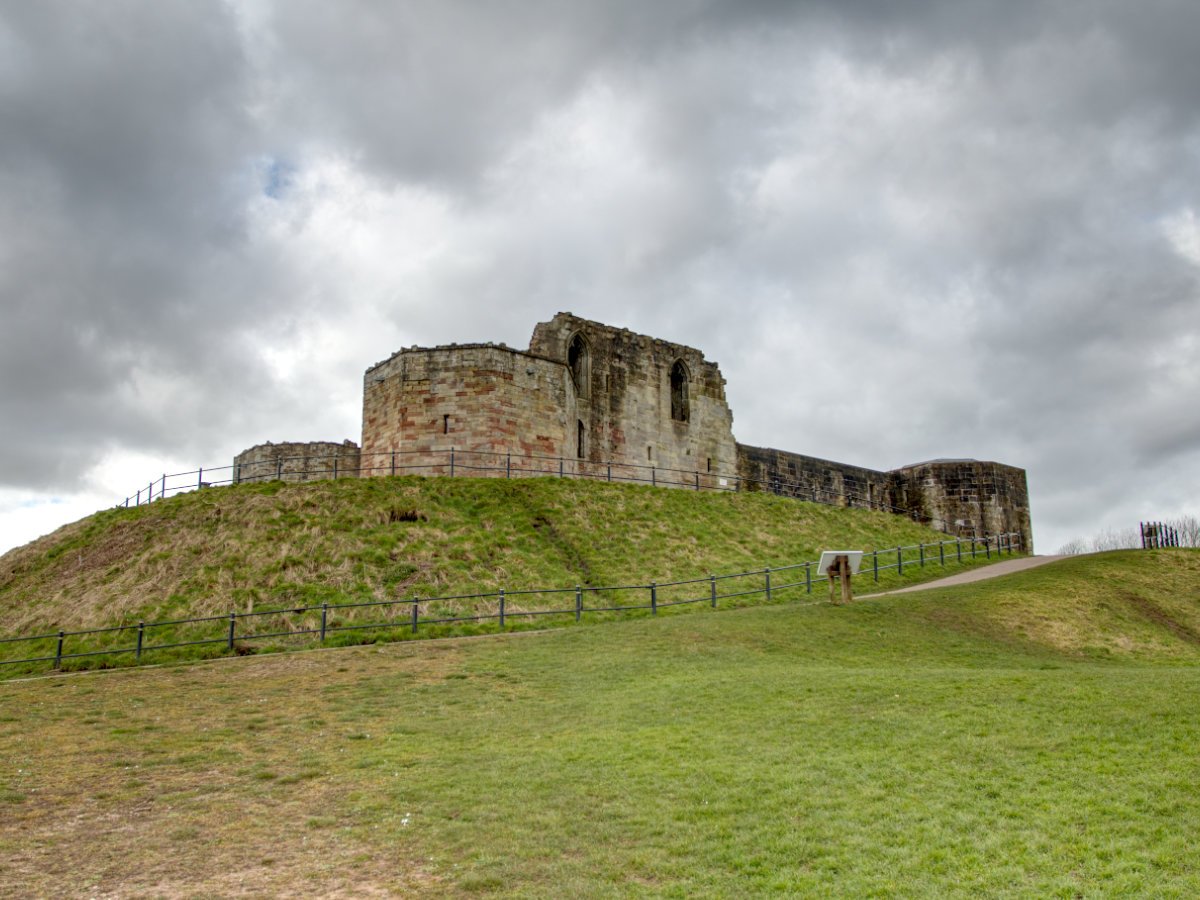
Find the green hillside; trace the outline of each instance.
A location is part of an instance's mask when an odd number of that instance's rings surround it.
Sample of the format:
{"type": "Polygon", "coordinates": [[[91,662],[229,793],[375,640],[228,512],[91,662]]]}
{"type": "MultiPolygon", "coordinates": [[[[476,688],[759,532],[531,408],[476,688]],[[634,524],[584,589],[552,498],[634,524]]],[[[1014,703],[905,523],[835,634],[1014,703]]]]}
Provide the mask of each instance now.
{"type": "MultiPolygon", "coordinates": [[[[879,512],[842,509],[756,494],[709,493],[545,478],[519,480],[424,478],[354,479],[296,484],[273,482],[195,491],[139,508],[106,510],[0,557],[0,634],[15,636],[276,609],[487,593],[489,597],[427,604],[420,613],[427,618],[496,614],[496,591],[649,584],[814,561],[821,549],[914,546],[946,537],[903,518],[879,512]]],[[[404,616],[403,608],[368,607],[335,612],[331,628],[404,616]]],[[[508,614],[573,605],[571,595],[510,595],[508,614]]],[[[260,631],[276,632],[319,627],[319,612],[253,621],[260,631]]],[[[166,643],[221,635],[224,623],[155,631],[152,641],[166,643]]],[[[589,606],[644,604],[646,590],[588,595],[589,606]]],[[[131,644],[131,633],[73,642],[68,652],[131,644]]],[[[904,584],[944,574],[941,566],[918,567],[915,552],[909,552],[904,584]]],[[[55,652],[53,646],[0,645],[0,654],[10,658],[55,652]]],[[[659,599],[666,604],[705,587],[663,588],[659,599]]],[[[722,582],[722,594],[762,587],[761,575],[746,583],[722,582]]],[[[362,631],[337,635],[342,642],[387,636],[362,631]]],[[[539,627],[551,620],[512,618],[512,627],[539,627]]],[[[880,587],[897,584],[897,574],[884,572],[880,587]]],[[[219,644],[192,651],[199,654],[227,652],[219,644]]],[[[423,630],[424,634],[448,633],[447,626],[423,630]]],[[[723,604],[762,601],[753,596],[723,604]]]]}
{"type": "Polygon", "coordinates": [[[1075,558],[991,582],[860,601],[846,607],[796,602],[470,641],[419,642],[215,661],[211,663],[0,683],[0,882],[27,896],[583,896],[1192,897],[1200,893],[1195,747],[1200,741],[1200,551],[1176,550],[1075,558]]]}

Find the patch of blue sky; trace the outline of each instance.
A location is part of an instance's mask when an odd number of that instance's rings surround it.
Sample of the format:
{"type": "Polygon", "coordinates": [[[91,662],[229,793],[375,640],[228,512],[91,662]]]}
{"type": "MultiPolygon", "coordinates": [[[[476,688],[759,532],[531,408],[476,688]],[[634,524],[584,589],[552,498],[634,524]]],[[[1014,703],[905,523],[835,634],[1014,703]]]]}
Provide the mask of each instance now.
{"type": "Polygon", "coordinates": [[[285,160],[276,157],[266,156],[259,159],[258,167],[260,183],[263,194],[274,199],[280,199],[290,186],[296,169],[285,160]]]}
{"type": "Polygon", "coordinates": [[[55,496],[49,497],[31,498],[27,500],[18,501],[13,508],[20,509],[29,509],[48,506],[55,506],[67,503],[69,499],[62,497],[55,496]]]}

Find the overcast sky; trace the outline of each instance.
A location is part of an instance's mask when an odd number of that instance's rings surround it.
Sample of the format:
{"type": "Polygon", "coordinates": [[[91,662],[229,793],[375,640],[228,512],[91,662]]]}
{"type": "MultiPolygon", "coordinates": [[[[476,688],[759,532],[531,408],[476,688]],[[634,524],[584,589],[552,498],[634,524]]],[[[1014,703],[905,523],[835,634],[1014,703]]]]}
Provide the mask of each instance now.
{"type": "Polygon", "coordinates": [[[562,310],[697,347],[722,365],[737,439],[885,470],[937,456],[989,458],[1028,469],[1035,541],[1044,553],[1073,538],[1200,509],[1200,4],[1194,0],[706,2],[310,2],[0,1],[0,551],[116,501],[163,472],[229,464],[234,453],[265,440],[359,439],[362,372],[403,346],[493,340],[524,348],[534,324],[562,310]]]}

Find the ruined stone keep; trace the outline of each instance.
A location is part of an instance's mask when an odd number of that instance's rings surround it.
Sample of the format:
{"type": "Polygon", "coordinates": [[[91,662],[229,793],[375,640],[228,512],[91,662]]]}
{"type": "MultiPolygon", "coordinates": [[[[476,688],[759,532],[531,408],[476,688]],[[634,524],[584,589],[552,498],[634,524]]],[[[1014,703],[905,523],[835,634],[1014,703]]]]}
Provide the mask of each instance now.
{"type": "Polygon", "coordinates": [[[1033,550],[1025,471],[990,461],[940,459],[883,472],[736,442],[720,369],[696,349],[562,313],[536,326],[527,351],[489,343],[403,349],[365,371],[361,443],[261,444],[235,457],[235,479],[345,477],[407,473],[448,474],[449,449],[454,447],[458,475],[507,475],[532,471],[653,481],[705,488],[769,491],[805,499],[899,511],[951,534],[963,536],[1018,532],[1026,549],[1033,550]]]}

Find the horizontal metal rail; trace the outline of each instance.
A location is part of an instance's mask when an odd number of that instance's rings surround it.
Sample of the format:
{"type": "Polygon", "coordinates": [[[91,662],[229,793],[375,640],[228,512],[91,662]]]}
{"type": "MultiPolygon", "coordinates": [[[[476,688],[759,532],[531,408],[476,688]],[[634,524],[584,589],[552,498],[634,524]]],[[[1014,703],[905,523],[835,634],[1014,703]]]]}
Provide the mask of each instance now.
{"type": "Polygon", "coordinates": [[[915,517],[914,511],[884,503],[869,494],[842,491],[772,475],[750,477],[717,471],[690,470],[628,462],[587,460],[573,457],[450,448],[359,452],[357,466],[338,466],[345,461],[340,453],[274,457],[270,459],[158,475],[116,505],[127,507],[150,503],[178,493],[222,485],[279,480],[303,480],[348,477],[381,472],[392,474],[425,471],[439,475],[455,475],[457,471],[502,474],[506,477],[549,476],[659,485],[706,491],[737,492],[749,489],[820,503],[844,502],[851,507],[875,509],[915,517]]]}
{"type": "MultiPolygon", "coordinates": [[[[57,642],[55,653],[0,661],[0,666],[52,662],[57,669],[65,660],[132,653],[138,661],[146,653],[184,647],[223,644],[232,652],[240,642],[319,635],[322,642],[331,632],[405,628],[417,633],[421,626],[498,621],[502,629],[507,619],[574,615],[578,621],[582,614],[647,610],[708,602],[715,607],[721,600],[764,594],[769,598],[779,591],[803,588],[807,594],[813,591],[815,561],[663,582],[601,586],[593,585],[559,588],[536,588],[480,592],[434,597],[417,597],[269,609],[87,629],[0,638],[0,644],[41,641],[57,642]],[[152,644],[144,640],[151,630],[218,622],[225,624],[223,636],[152,644]],[[238,634],[238,623],[271,616],[302,616],[319,613],[321,626],[238,634]],[[328,618],[342,611],[383,606],[408,608],[406,616],[382,622],[334,624],[328,618]],[[138,645],[65,652],[66,639],[136,631],[138,645]],[[505,607],[510,598],[574,593],[576,605],[569,609],[516,610],[505,607]],[[472,615],[443,615],[421,618],[421,608],[430,609],[433,605],[460,601],[498,601],[499,612],[472,611],[472,615]],[[648,592],[650,602],[586,607],[581,600],[586,593],[597,594],[603,592],[648,592]],[[708,583],[710,589],[707,596],[670,599],[659,596],[663,589],[708,583]],[[765,583],[745,590],[718,592],[716,583],[740,578],[762,578],[765,583]],[[771,575],[804,569],[804,579],[772,583],[771,575]]],[[[985,554],[1020,551],[1021,534],[1013,532],[967,540],[957,539],[865,551],[858,577],[871,576],[877,581],[881,571],[936,564],[944,567],[948,556],[952,562],[985,554]],[[915,550],[919,558],[904,559],[915,550]],[[895,561],[880,565],[881,557],[895,561]]]]}

